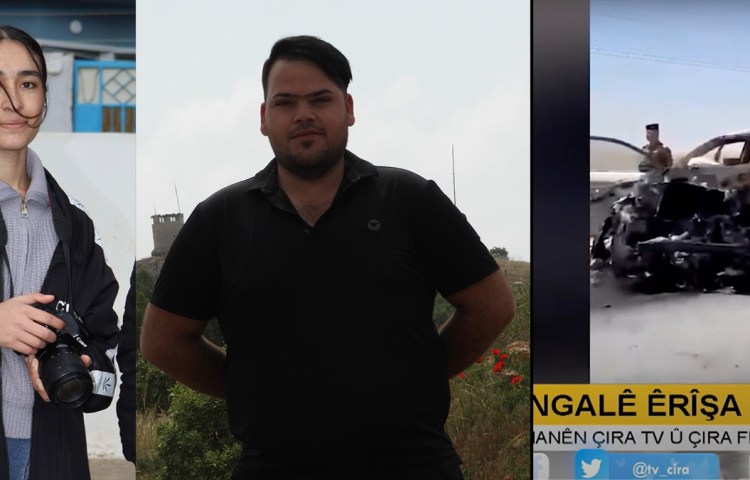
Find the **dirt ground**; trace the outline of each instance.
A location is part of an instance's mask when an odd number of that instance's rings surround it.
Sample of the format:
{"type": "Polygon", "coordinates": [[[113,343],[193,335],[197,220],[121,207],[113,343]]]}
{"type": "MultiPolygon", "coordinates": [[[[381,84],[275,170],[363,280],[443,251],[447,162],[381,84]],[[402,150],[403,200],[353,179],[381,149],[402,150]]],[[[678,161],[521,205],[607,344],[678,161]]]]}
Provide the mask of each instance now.
{"type": "Polygon", "coordinates": [[[601,282],[590,288],[590,383],[750,383],[750,351],[747,340],[750,336],[750,323],[747,318],[750,307],[750,296],[723,292],[709,293],[669,293],[649,295],[631,293],[617,287],[613,279],[604,276],[601,282]]]}
{"type": "Polygon", "coordinates": [[[90,458],[89,462],[91,475],[92,480],[134,480],[136,472],[133,464],[123,459],[111,458],[90,458]]]}

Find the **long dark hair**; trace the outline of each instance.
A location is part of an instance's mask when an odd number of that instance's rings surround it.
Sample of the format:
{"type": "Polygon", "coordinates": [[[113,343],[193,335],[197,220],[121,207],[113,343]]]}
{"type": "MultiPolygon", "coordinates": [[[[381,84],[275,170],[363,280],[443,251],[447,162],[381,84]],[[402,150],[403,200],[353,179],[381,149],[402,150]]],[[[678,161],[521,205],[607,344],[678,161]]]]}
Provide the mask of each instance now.
{"type": "MultiPolygon", "coordinates": [[[[48,104],[47,101],[47,94],[48,90],[47,83],[47,67],[44,55],[41,47],[35,39],[25,32],[12,26],[4,25],[0,27],[0,42],[4,40],[12,40],[21,44],[28,52],[40,74],[44,96],[44,101],[42,111],[39,115],[39,122],[33,128],[39,127],[46,116],[48,104]]],[[[35,116],[30,117],[19,112],[13,100],[3,84],[0,81],[0,87],[8,98],[14,111],[19,115],[28,119],[34,118],[35,116]]]]}

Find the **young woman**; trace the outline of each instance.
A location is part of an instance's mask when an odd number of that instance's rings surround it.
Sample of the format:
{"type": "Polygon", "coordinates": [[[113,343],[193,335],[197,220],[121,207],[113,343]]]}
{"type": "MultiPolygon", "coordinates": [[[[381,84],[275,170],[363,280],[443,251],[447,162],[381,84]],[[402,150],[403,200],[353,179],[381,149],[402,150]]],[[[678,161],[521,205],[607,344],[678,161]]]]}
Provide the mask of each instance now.
{"type": "Polygon", "coordinates": [[[112,360],[118,340],[117,316],[112,308],[119,287],[99,245],[91,219],[68,198],[29,145],[36,136],[45,117],[47,106],[47,69],[41,46],[25,32],[10,26],[0,26],[0,293],[0,372],[0,409],[0,480],[69,479],[90,479],[83,413],[101,410],[111,404],[115,378],[112,360]],[[80,344],[72,338],[77,327],[76,313],[84,326],[80,344]],[[52,371],[58,362],[70,377],[52,371]],[[52,350],[60,354],[39,357],[52,350]]]}

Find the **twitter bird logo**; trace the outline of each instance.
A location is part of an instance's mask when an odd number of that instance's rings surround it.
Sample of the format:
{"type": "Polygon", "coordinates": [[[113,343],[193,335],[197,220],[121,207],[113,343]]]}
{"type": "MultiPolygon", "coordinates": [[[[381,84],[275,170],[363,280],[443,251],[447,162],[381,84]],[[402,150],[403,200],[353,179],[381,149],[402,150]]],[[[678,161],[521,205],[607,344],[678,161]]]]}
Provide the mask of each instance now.
{"type": "Polygon", "coordinates": [[[609,479],[609,461],[607,451],[599,450],[587,449],[589,450],[580,450],[576,452],[575,463],[575,479],[598,479],[609,479]]]}
{"type": "Polygon", "coordinates": [[[597,458],[591,461],[591,463],[587,463],[586,461],[581,460],[581,467],[583,471],[583,478],[588,479],[594,478],[598,474],[600,470],[601,464],[601,460],[597,458]]]}

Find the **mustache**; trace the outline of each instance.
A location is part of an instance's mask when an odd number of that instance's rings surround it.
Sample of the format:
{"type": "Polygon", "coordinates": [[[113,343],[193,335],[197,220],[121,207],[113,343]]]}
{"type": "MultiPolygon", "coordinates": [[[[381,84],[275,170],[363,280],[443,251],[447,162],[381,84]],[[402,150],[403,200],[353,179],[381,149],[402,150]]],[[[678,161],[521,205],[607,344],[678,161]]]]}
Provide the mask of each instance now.
{"type": "Polygon", "coordinates": [[[304,124],[299,126],[292,131],[289,136],[294,137],[303,132],[308,133],[313,132],[318,134],[322,134],[324,133],[323,129],[313,124],[304,124]]]}

